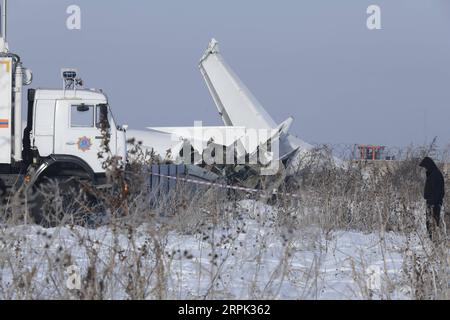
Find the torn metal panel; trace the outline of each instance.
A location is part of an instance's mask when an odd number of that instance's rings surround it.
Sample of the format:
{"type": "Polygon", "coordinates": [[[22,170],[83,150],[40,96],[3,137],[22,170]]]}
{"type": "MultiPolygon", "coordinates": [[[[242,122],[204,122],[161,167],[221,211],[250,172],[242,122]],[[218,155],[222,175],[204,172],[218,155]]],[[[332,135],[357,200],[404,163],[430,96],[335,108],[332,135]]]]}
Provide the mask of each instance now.
{"type": "Polygon", "coordinates": [[[200,166],[190,165],[186,165],[186,172],[187,176],[207,181],[214,182],[220,179],[220,176],[204,168],[198,167],[200,166]]]}

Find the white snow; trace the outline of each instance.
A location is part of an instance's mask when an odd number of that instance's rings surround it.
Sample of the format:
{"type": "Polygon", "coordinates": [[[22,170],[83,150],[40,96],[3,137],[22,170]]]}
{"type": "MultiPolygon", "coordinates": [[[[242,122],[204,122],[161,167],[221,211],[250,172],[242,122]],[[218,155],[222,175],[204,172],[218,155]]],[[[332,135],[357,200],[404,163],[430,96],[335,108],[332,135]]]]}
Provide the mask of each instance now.
{"type": "Polygon", "coordinates": [[[145,298],[200,299],[204,297],[218,299],[368,299],[367,288],[372,286],[371,296],[376,299],[410,299],[409,288],[403,285],[404,277],[402,269],[406,238],[391,232],[383,235],[341,231],[326,234],[314,225],[292,231],[270,224],[277,212],[269,206],[254,201],[242,201],[239,207],[248,213],[243,220],[238,220],[229,228],[222,226],[209,230],[204,234],[183,234],[173,231],[168,232],[167,237],[155,235],[154,230],[164,231],[155,226],[142,225],[131,233],[126,230],[103,227],[95,230],[78,227],[64,227],[52,229],[44,229],[38,226],[23,226],[4,228],[0,232],[0,269],[2,289],[0,298],[22,298],[15,291],[6,296],[7,288],[12,288],[13,279],[32,277],[33,298],[57,298],[63,292],[67,292],[66,284],[68,276],[66,269],[69,265],[77,266],[81,275],[86,276],[88,268],[93,259],[93,253],[98,253],[98,259],[94,262],[98,275],[112,267],[112,276],[105,278],[105,299],[123,299],[132,298],[126,291],[128,274],[137,267],[136,261],[140,261],[142,273],[148,276],[148,287],[145,291],[145,298]],[[155,239],[163,250],[164,294],[159,297],[153,289],[156,285],[155,265],[158,260],[154,248],[155,239]]]}

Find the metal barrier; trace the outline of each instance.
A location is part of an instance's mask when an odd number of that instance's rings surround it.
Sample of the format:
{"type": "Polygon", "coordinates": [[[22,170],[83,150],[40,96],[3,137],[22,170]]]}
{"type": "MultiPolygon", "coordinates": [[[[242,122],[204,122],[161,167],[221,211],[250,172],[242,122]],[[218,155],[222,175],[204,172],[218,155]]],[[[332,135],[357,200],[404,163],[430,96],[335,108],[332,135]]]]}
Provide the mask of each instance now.
{"type": "Polygon", "coordinates": [[[187,177],[187,170],[185,165],[163,164],[160,165],[152,165],[150,172],[150,179],[149,184],[150,190],[152,190],[165,193],[175,189],[176,185],[176,180],[167,177],[187,177]]]}

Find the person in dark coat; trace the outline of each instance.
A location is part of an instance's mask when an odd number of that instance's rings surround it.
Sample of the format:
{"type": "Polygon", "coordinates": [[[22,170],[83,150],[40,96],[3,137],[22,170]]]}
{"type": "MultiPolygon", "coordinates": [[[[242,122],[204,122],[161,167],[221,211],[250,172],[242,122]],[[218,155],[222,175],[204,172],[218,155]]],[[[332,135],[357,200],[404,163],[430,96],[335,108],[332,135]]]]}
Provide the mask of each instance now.
{"type": "Polygon", "coordinates": [[[420,167],[426,168],[426,177],[427,175],[424,191],[424,197],[427,203],[427,219],[426,223],[428,232],[431,239],[433,238],[433,224],[435,223],[437,227],[440,227],[441,221],[441,209],[443,204],[443,200],[445,193],[445,185],[444,178],[441,172],[432,159],[428,157],[425,157],[420,164],[420,167]]]}

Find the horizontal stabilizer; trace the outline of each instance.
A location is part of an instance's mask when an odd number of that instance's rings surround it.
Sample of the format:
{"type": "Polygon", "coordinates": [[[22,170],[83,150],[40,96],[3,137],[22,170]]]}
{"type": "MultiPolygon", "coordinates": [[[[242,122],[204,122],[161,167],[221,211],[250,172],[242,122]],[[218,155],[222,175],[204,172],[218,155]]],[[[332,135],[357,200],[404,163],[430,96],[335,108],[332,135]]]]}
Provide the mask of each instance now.
{"type": "Polygon", "coordinates": [[[241,139],[246,133],[246,129],[243,127],[225,127],[220,127],[150,127],[147,129],[157,132],[173,135],[178,138],[193,141],[213,142],[219,145],[228,146],[241,139]]]}

